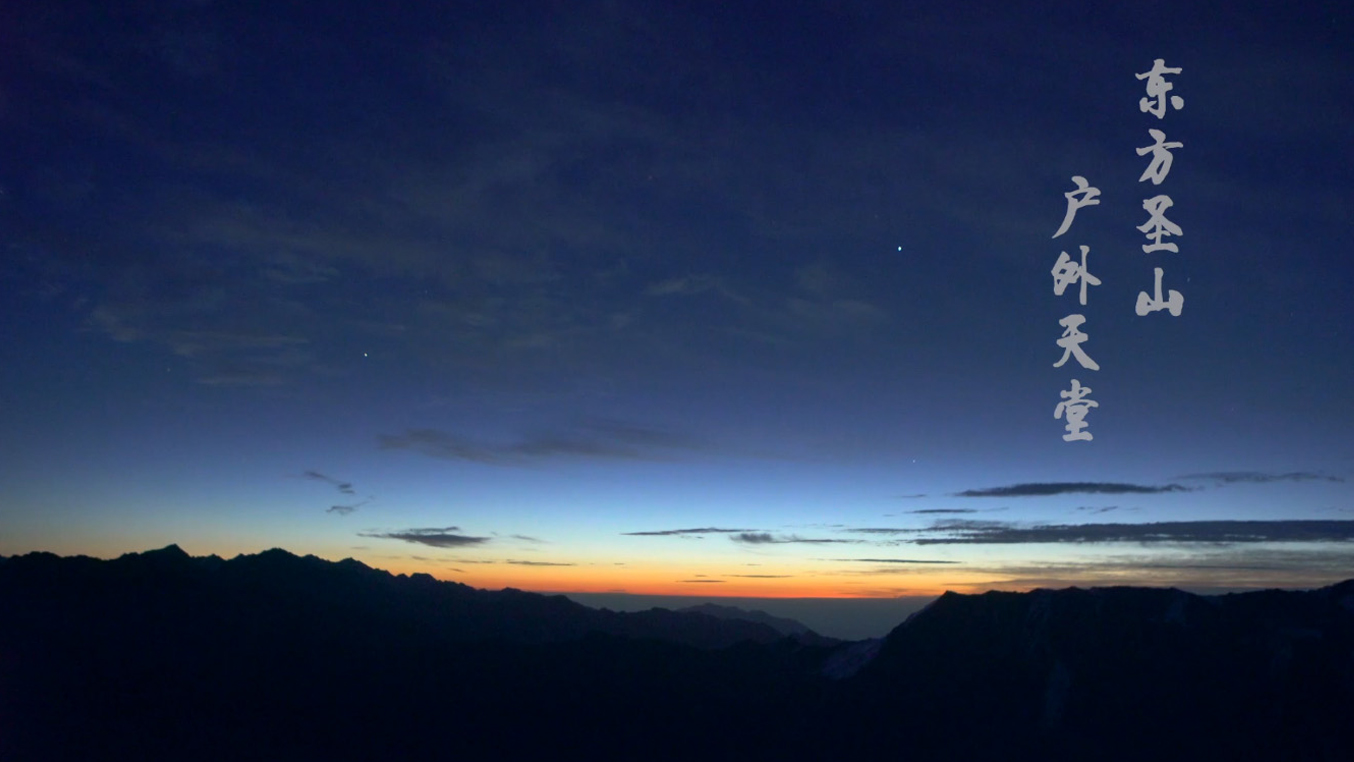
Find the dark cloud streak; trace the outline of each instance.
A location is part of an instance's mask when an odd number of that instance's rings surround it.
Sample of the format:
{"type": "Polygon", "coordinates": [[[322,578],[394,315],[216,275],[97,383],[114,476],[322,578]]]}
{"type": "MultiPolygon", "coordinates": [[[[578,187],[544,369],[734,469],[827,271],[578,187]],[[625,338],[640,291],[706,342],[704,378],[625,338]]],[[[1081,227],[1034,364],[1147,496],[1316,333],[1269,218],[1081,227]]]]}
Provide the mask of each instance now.
{"type": "Polygon", "coordinates": [[[351,483],[339,480],[314,470],[308,470],[302,473],[303,478],[325,482],[335,486],[341,493],[349,495],[355,494],[355,491],[351,483]]]}
{"type": "Polygon", "coordinates": [[[664,536],[697,535],[721,533],[746,533],[756,531],[750,529],[703,527],[698,528],[666,530],[646,531],[622,533],[623,536],[664,536]]]}
{"type": "Polygon", "coordinates": [[[1345,482],[1344,478],[1335,476],[1306,472],[1291,472],[1278,474],[1252,471],[1232,471],[1230,472],[1213,472],[1182,475],[1176,478],[1183,480],[1210,480],[1225,484],[1248,483],[1298,482],[1313,481],[1345,482]]]}
{"type": "Polygon", "coordinates": [[[382,539],[391,539],[441,548],[452,548],[479,545],[490,541],[490,537],[480,537],[457,534],[459,527],[452,526],[443,528],[416,528],[384,533],[360,533],[360,536],[382,539]]]}
{"type": "Polygon", "coordinates": [[[1154,494],[1191,491],[1191,488],[1176,484],[1160,485],[1143,485],[1108,482],[1055,482],[1051,483],[1023,483],[1000,487],[965,490],[954,494],[961,497],[1026,497],[1049,496],[1067,494],[1154,494]]]}
{"type": "Polygon", "coordinates": [[[1354,539],[1354,521],[1301,520],[1219,520],[1206,521],[1159,522],[1138,524],[1118,523],[1020,526],[999,522],[977,522],[959,521],[939,522],[923,532],[944,535],[921,537],[905,541],[917,545],[942,544],[1113,543],[1195,543],[1218,544],[1279,542],[1346,542],[1354,539]]]}
{"type": "Polygon", "coordinates": [[[334,505],[327,509],[325,513],[333,513],[345,516],[357,511],[360,507],[369,503],[370,499],[355,504],[347,505],[334,505]]]}
{"type": "Polygon", "coordinates": [[[753,545],[774,544],[857,544],[864,540],[817,538],[806,538],[795,535],[775,535],[763,532],[742,532],[730,536],[731,540],[739,543],[753,545]]]}
{"type": "Polygon", "coordinates": [[[910,514],[966,514],[979,513],[981,509],[919,509],[904,512],[910,514]]]}

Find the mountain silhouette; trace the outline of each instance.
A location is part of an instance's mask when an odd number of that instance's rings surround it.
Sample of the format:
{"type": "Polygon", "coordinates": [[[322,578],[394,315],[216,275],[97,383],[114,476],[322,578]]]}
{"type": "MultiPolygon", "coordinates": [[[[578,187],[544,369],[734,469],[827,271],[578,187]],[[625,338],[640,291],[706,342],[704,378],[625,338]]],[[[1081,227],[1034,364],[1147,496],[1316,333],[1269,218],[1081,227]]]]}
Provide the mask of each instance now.
{"type": "Polygon", "coordinates": [[[861,670],[859,690],[852,698],[865,717],[908,716],[885,735],[927,748],[979,757],[997,755],[1013,739],[1023,739],[1032,757],[1116,759],[1162,758],[1280,759],[1306,748],[1297,758],[1326,759],[1332,749],[1354,750],[1354,650],[1354,580],[1309,592],[1270,591],[1203,597],[1173,589],[1125,588],[1038,590],[1028,593],[945,594],[890,633],[876,658],[861,670]],[[981,735],[971,734],[973,716],[985,717],[981,735]]]}
{"type": "Polygon", "coordinates": [[[793,637],[801,642],[822,645],[830,645],[843,642],[839,639],[820,636],[802,623],[794,619],[775,616],[761,610],[750,610],[707,602],[702,604],[677,609],[678,613],[694,613],[706,615],[721,619],[738,620],[760,623],[771,627],[783,636],[793,637]]]}
{"type": "Polygon", "coordinates": [[[590,609],[565,598],[512,590],[486,591],[422,575],[392,575],[350,559],[336,562],[274,550],[229,559],[192,557],[176,546],[105,560],[37,553],[0,559],[0,759],[274,759],[523,758],[544,755],[606,759],[1354,759],[1354,580],[1311,591],[1200,596],[1169,589],[1105,588],[942,596],[879,640],[839,644],[755,613],[731,610],[616,612],[590,609]]]}

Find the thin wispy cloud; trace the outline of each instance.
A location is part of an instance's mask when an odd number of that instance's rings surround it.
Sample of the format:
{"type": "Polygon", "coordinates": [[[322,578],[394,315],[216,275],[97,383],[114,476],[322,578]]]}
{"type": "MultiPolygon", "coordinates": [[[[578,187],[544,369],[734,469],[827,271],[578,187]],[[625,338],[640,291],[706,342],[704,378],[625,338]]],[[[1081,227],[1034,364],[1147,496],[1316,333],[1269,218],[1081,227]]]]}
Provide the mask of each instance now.
{"type": "Polygon", "coordinates": [[[391,532],[360,533],[360,536],[381,539],[390,539],[440,548],[453,548],[479,545],[488,542],[492,538],[458,534],[460,527],[453,526],[441,528],[414,528],[391,532]]]}
{"type": "Polygon", "coordinates": [[[1205,480],[1225,484],[1249,483],[1256,484],[1279,482],[1305,482],[1314,481],[1345,482],[1344,478],[1336,476],[1307,472],[1272,473],[1253,471],[1227,471],[1190,474],[1174,477],[1183,480],[1205,480]]]}
{"type": "Polygon", "coordinates": [[[889,564],[932,565],[946,565],[959,564],[962,562],[949,560],[915,559],[881,558],[838,558],[834,559],[822,559],[837,562],[883,563],[889,564]]]}
{"type": "Polygon", "coordinates": [[[968,514],[980,512],[980,509],[919,509],[904,512],[908,514],[968,514]]]}
{"type": "Polygon", "coordinates": [[[966,567],[966,571],[998,578],[971,585],[976,592],[988,589],[1028,589],[1036,587],[1058,588],[1071,586],[1126,585],[1200,589],[1315,588],[1349,578],[1350,552],[1321,547],[1281,550],[1242,545],[1219,549],[1192,549],[1187,553],[1156,551],[1083,560],[995,564],[966,567]]]}
{"type": "Polygon", "coordinates": [[[734,528],[703,527],[697,528],[664,530],[644,531],[622,533],[623,536],[665,536],[698,535],[724,533],[742,533],[753,532],[757,530],[734,528]]]}
{"type": "Polygon", "coordinates": [[[685,580],[680,580],[680,582],[685,583],[723,583],[725,580],[717,579],[687,579],[685,580]]]}
{"type": "Polygon", "coordinates": [[[918,545],[943,544],[1116,543],[1171,544],[1203,543],[1208,544],[1265,543],[1275,542],[1304,543],[1346,542],[1354,539],[1354,520],[1232,520],[1159,522],[1135,524],[1116,523],[1019,526],[1011,523],[964,521],[941,521],[917,533],[927,535],[903,541],[918,545]]]}
{"type": "MultiPolygon", "coordinates": [[[[205,330],[180,323],[185,312],[201,316],[216,311],[208,289],[136,289],[131,283],[147,284],[174,280],[175,276],[192,280],[200,277],[208,265],[189,256],[165,266],[172,274],[145,267],[145,262],[126,267],[127,280],[118,286],[127,290],[103,301],[87,315],[87,326],[120,343],[147,342],[161,345],[183,363],[196,383],[211,387],[245,387],[262,388],[282,386],[305,374],[315,366],[314,350],[308,337],[299,333],[277,333],[270,321],[254,316],[219,316],[214,314],[204,319],[215,327],[205,330]]],[[[257,300],[268,308],[272,306],[266,298],[257,300]]]]}
{"type": "Polygon", "coordinates": [[[890,565],[877,567],[870,569],[843,569],[834,571],[834,574],[850,576],[872,576],[895,575],[921,575],[926,574],[924,567],[920,567],[908,565],[890,565]]]}
{"type": "MultiPolygon", "coordinates": [[[[635,297],[580,298],[566,252],[578,251],[622,274],[637,257],[677,265],[623,281],[626,291],[684,314],[672,327],[649,325],[637,347],[680,348],[693,323],[752,341],[796,343],[814,331],[865,331],[880,324],[887,311],[864,290],[786,256],[767,263],[780,278],[723,267],[698,224],[634,203],[657,175],[678,207],[696,203],[717,217],[746,221],[749,236],[775,243],[829,230],[868,242],[894,234],[897,222],[861,207],[861,179],[880,166],[934,162],[938,176],[892,176],[867,205],[887,213],[890,198],[915,198],[921,211],[967,221],[993,238],[1012,233],[1007,220],[1025,221],[1035,203],[1025,194],[1010,195],[995,208],[972,190],[1028,179],[1005,160],[1022,138],[983,134],[942,152],[925,134],[877,136],[831,120],[805,123],[731,110],[722,115],[716,144],[656,100],[536,80],[517,64],[544,55],[567,71],[590,71],[601,60],[634,44],[629,29],[659,24],[645,13],[608,7],[571,30],[549,18],[525,19],[520,27],[483,31],[485,45],[457,46],[454,28],[430,35],[405,51],[426,92],[409,102],[410,114],[438,115],[447,104],[491,116],[505,131],[481,135],[448,130],[438,117],[405,119],[372,132],[340,119],[316,120],[309,151],[228,134],[215,141],[154,127],[159,118],[144,105],[83,103],[82,138],[137,149],[192,176],[229,179],[226,189],[200,182],[191,194],[178,193],[185,179],[147,176],[144,203],[157,202],[157,242],[174,256],[109,258],[62,252],[61,262],[91,263],[114,288],[106,306],[122,319],[109,333],[171,343],[187,314],[212,337],[210,358],[247,363],[244,372],[214,375],[220,383],[287,382],[297,373],[266,374],[278,363],[321,350],[279,342],[311,340],[320,348],[343,328],[359,327],[349,298],[307,300],[307,314],[295,315],[298,299],[276,296],[317,284],[340,286],[371,274],[429,284],[420,299],[365,290],[371,312],[400,323],[433,326],[398,338],[404,349],[437,352],[457,369],[499,367],[507,378],[528,359],[559,350],[611,346],[640,307],[635,297]],[[245,204],[228,187],[264,182],[279,203],[245,204]],[[210,256],[221,245],[249,265],[226,272],[210,256]],[[227,291],[262,315],[249,321],[212,289],[227,291]],[[733,317],[705,306],[709,297],[738,306],[733,317]],[[456,172],[440,172],[427,161],[441,155],[456,172]],[[814,195],[798,189],[804,177],[816,178],[814,195]],[[634,172],[635,155],[645,155],[646,172],[634,172]],[[457,242],[456,257],[447,257],[447,241],[457,242]],[[582,180],[570,168],[593,167],[582,180]]],[[[695,61],[687,73],[707,83],[718,101],[745,97],[744,79],[716,76],[714,61],[695,61]]],[[[640,65],[620,75],[634,94],[651,91],[653,67],[640,65]]],[[[234,76],[195,81],[208,92],[234,92],[234,76]]],[[[51,29],[33,49],[60,48],[63,34],[51,29]]],[[[62,81],[70,72],[38,59],[29,63],[62,81]]],[[[280,51],[311,43],[311,29],[278,45],[280,51]]],[[[106,44],[145,48],[140,39],[117,34],[106,44]]],[[[660,24],[686,29],[694,21],[665,14],[660,24]]],[[[671,62],[674,49],[661,42],[647,52],[671,62]]],[[[307,367],[336,363],[326,356],[307,360],[307,367]]],[[[339,81],[338,71],[316,70],[314,75],[339,81]]]]}
{"type": "Polygon", "coordinates": [[[776,535],[764,532],[742,532],[730,536],[731,540],[739,543],[753,545],[778,544],[854,544],[863,542],[863,540],[824,538],[808,538],[795,535],[776,535]]]}
{"type": "Polygon", "coordinates": [[[502,537],[508,539],[514,539],[534,544],[548,544],[546,541],[535,537],[520,534],[502,535],[496,532],[491,532],[490,534],[495,537],[502,537]]]}
{"type": "Polygon", "coordinates": [[[372,502],[368,499],[357,503],[348,505],[334,505],[327,509],[325,513],[332,513],[343,516],[348,515],[356,511],[362,506],[372,502]]]}
{"type": "Polygon", "coordinates": [[[660,460],[701,448],[695,440],[673,432],[614,421],[593,421],[577,424],[568,430],[529,434],[507,443],[476,441],[437,429],[410,429],[398,435],[381,435],[378,439],[380,449],[414,451],[433,458],[499,465],[518,465],[554,459],[660,460]]]}
{"type": "Polygon", "coordinates": [[[302,477],[307,479],[324,482],[333,485],[342,493],[348,495],[354,495],[355,491],[352,484],[329,476],[314,470],[307,470],[302,473],[302,477]]]}
{"type": "Polygon", "coordinates": [[[1158,485],[1148,485],[1108,482],[1052,482],[1050,483],[1023,483],[998,487],[965,490],[954,494],[960,497],[1033,497],[1069,494],[1156,494],[1191,491],[1191,488],[1176,484],[1158,485]]]}
{"type": "Polygon", "coordinates": [[[566,562],[552,562],[524,560],[510,560],[504,562],[515,565],[542,567],[560,567],[575,566],[578,564],[566,562]]]}

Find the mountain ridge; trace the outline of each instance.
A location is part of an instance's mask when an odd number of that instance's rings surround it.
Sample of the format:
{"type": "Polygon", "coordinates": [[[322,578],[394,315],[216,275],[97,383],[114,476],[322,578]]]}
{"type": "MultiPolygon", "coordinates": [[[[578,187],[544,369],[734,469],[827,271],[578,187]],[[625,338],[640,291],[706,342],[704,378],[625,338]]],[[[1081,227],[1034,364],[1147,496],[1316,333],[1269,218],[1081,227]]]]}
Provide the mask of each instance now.
{"type": "Polygon", "coordinates": [[[369,614],[409,616],[439,630],[439,634],[450,639],[503,638],[524,642],[545,642],[577,638],[591,632],[630,637],[646,637],[705,648],[725,647],[744,640],[766,643],[788,637],[822,645],[840,642],[805,629],[801,632],[783,633],[765,622],[698,612],[677,612],[660,608],[628,613],[593,609],[560,596],[534,593],[508,588],[498,591],[484,590],[453,581],[438,580],[427,574],[395,575],[350,558],[334,562],[311,555],[299,556],[278,547],[225,560],[217,556],[192,557],[175,543],[159,549],[122,555],[108,561],[81,556],[66,558],[43,552],[14,557],[7,574],[16,578],[45,573],[56,579],[92,581],[102,575],[103,584],[147,584],[154,580],[170,586],[197,585],[204,595],[236,595],[246,592],[267,597],[294,595],[320,607],[360,607],[369,614]],[[411,597],[425,596],[424,606],[409,606],[411,597]]]}
{"type": "Polygon", "coordinates": [[[335,562],[276,549],[226,560],[169,547],[107,560],[31,553],[0,564],[0,652],[0,759],[379,758],[422,756],[519,757],[573,750],[603,759],[874,759],[886,754],[911,759],[1346,759],[1354,753],[1354,579],[1309,591],[1263,591],[1207,596],[1160,588],[1073,588],[943,595],[878,640],[828,644],[785,636],[766,624],[663,609],[624,615],[521,590],[486,591],[420,574],[394,575],[351,559],[335,562]]]}

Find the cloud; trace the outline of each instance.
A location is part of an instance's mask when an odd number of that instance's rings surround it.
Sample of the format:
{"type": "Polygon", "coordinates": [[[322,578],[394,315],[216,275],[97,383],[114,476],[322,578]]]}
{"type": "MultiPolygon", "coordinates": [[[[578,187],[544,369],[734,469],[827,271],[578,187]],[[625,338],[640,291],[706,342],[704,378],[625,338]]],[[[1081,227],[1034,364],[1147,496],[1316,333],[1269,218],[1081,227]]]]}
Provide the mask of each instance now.
{"type": "Polygon", "coordinates": [[[201,374],[195,379],[196,383],[207,386],[220,387],[253,387],[257,388],[283,386],[288,380],[282,375],[273,371],[224,369],[213,373],[201,374]]]}
{"type": "Polygon", "coordinates": [[[342,481],[313,470],[308,470],[302,473],[303,478],[325,482],[334,485],[341,493],[349,495],[356,494],[351,483],[342,481]]]}
{"type": "Polygon", "coordinates": [[[904,512],[910,514],[967,514],[980,512],[980,509],[919,509],[904,512]]]}
{"type": "Polygon", "coordinates": [[[1056,482],[1052,483],[1023,483],[1000,487],[965,490],[954,494],[961,497],[1017,497],[1048,496],[1064,494],[1153,494],[1189,491],[1193,489],[1176,484],[1160,485],[1142,485],[1108,482],[1056,482]]]}
{"type": "Polygon", "coordinates": [[[707,527],[698,528],[666,530],[646,531],[622,533],[623,536],[665,536],[688,535],[698,535],[718,533],[744,533],[756,531],[748,529],[707,527]]]}
{"type": "Polygon", "coordinates": [[[740,578],[759,578],[771,579],[792,578],[793,575],[761,574],[732,574],[725,576],[740,578]]]}
{"type": "Polygon", "coordinates": [[[413,450],[432,457],[453,460],[466,460],[482,462],[498,462],[502,460],[501,455],[489,449],[465,442],[436,429],[410,429],[400,435],[380,435],[379,440],[380,449],[402,449],[413,450]]]}
{"type": "Polygon", "coordinates": [[[906,575],[919,575],[930,574],[924,568],[911,565],[893,565],[866,569],[844,569],[835,571],[834,574],[840,575],[861,576],[906,575]]]}
{"type": "Polygon", "coordinates": [[[680,580],[680,582],[685,583],[723,583],[725,580],[717,579],[688,579],[686,580],[680,580]]]}
{"type": "Polygon", "coordinates": [[[500,465],[525,464],[533,461],[562,458],[617,460],[655,460],[669,457],[674,453],[699,449],[700,445],[692,439],[672,432],[611,421],[593,421],[575,425],[568,431],[533,434],[508,443],[475,442],[437,429],[410,429],[399,435],[381,435],[378,442],[381,449],[414,451],[434,458],[500,465]]]}
{"type": "Polygon", "coordinates": [[[330,508],[326,509],[326,513],[333,513],[345,516],[357,511],[361,507],[371,502],[371,498],[356,503],[346,505],[340,504],[331,506],[330,508]]]}
{"type": "Polygon", "coordinates": [[[221,276],[209,263],[189,257],[181,262],[158,261],[163,270],[141,261],[126,268],[126,277],[113,281],[128,292],[103,300],[86,315],[88,327],[122,343],[149,342],[160,345],[184,364],[197,384],[221,387],[272,387],[284,385],[317,367],[316,351],[307,326],[294,318],[304,310],[289,310],[295,314],[285,317],[275,298],[260,292],[255,301],[259,309],[230,314],[218,311],[225,301],[222,284],[210,281],[221,276]],[[275,325],[287,325],[288,333],[277,332],[275,325]]]}
{"type": "MultiPolygon", "coordinates": [[[[442,29],[404,51],[423,96],[407,104],[423,118],[365,130],[344,119],[317,119],[303,152],[286,143],[189,136],[147,106],[90,100],[73,126],[84,139],[110,141],[175,171],[172,178],[149,173],[129,201],[145,214],[124,216],[108,239],[132,241],[122,257],[104,256],[96,241],[61,255],[69,263],[100,262],[95,278],[111,293],[104,308],[121,321],[106,332],[173,346],[179,333],[199,334],[194,362],[204,383],[289,385],[300,373],[350,369],[357,360],[348,336],[372,313],[411,327],[393,348],[487,378],[519,378],[524,367],[558,368],[555,358],[579,358],[617,346],[679,365],[692,321],[732,336],[764,335],[795,342],[805,325],[875,323],[883,310],[850,286],[784,260],[782,284],[743,298],[740,280],[762,285],[765,267],[750,275],[728,267],[703,230],[669,209],[697,204],[729,219],[745,220],[751,236],[783,242],[789,220],[813,230],[847,229],[870,241],[893,226],[846,200],[843,190],[858,190],[861,174],[880,165],[878,149],[892,149],[892,164],[928,150],[922,141],[901,152],[893,139],[858,149],[843,172],[840,146],[860,142],[848,132],[815,128],[729,113],[714,138],[677,120],[671,106],[642,97],[616,99],[614,87],[565,87],[520,62],[548,56],[567,71],[592,72],[609,60],[633,60],[636,65],[610,69],[624,92],[649,92],[667,76],[648,64],[671,54],[684,33],[659,33],[671,22],[688,29],[699,22],[688,16],[579,9],[556,23],[537,19],[462,45],[463,23],[442,29]],[[446,109],[478,114],[499,127],[484,134],[444,129],[446,109]],[[829,186],[811,203],[785,179],[828,174],[829,186]],[[697,295],[709,291],[734,307],[732,315],[716,314],[697,295]],[[805,145],[802,166],[783,166],[790,145],[805,145]],[[660,44],[636,51],[632,31],[642,29],[660,44]],[[242,197],[224,187],[267,188],[242,197]],[[221,248],[232,251],[230,268],[221,264],[221,248]],[[662,301],[661,319],[644,311],[662,301]],[[368,288],[376,279],[402,288],[368,288]],[[666,262],[681,262],[676,272],[661,272],[666,262]],[[658,193],[662,202],[635,204],[658,193]]],[[[746,91],[704,62],[691,61],[684,76],[713,77],[724,99],[746,91]]],[[[262,119],[296,95],[285,86],[244,120],[262,119]]],[[[50,29],[32,50],[69,48],[58,29],[50,29]]],[[[194,86],[218,94],[235,88],[235,81],[207,79],[194,86]]],[[[308,73],[341,86],[338,75],[319,66],[308,73]]],[[[73,76],[34,62],[59,83],[73,76]]],[[[310,42],[300,38],[279,43],[278,51],[310,42]]],[[[112,49],[130,42],[113,34],[112,49]]],[[[104,69],[92,59],[79,68],[104,69]]]]}
{"type": "Polygon", "coordinates": [[[350,505],[334,505],[327,509],[325,513],[333,513],[345,516],[351,514],[370,501],[369,500],[350,505]]]}
{"type": "Polygon", "coordinates": [[[732,536],[731,539],[740,542],[750,544],[760,544],[775,543],[775,538],[769,533],[743,532],[732,536]]]}
{"type": "Polygon", "coordinates": [[[1344,478],[1335,476],[1304,472],[1270,473],[1251,471],[1231,471],[1229,472],[1213,472],[1182,475],[1176,478],[1184,480],[1205,480],[1216,481],[1224,484],[1247,483],[1268,483],[1286,481],[1294,482],[1315,481],[1344,482],[1344,478]]]}
{"type": "Polygon", "coordinates": [[[490,537],[479,537],[463,535],[453,533],[459,531],[459,527],[452,526],[443,528],[416,528],[384,533],[360,533],[360,536],[382,539],[391,539],[426,545],[432,547],[447,548],[471,546],[482,544],[489,541],[490,537]]]}
{"type": "Polygon", "coordinates": [[[846,539],[806,538],[795,535],[774,535],[764,532],[742,532],[730,536],[731,540],[745,544],[792,544],[796,543],[809,544],[833,544],[837,543],[852,544],[863,542],[862,540],[846,539]]]}
{"type": "Polygon", "coordinates": [[[839,558],[835,559],[823,559],[838,562],[888,563],[893,564],[959,564],[959,561],[943,560],[907,559],[867,558],[839,558]]]}
{"type": "Polygon", "coordinates": [[[1315,543],[1322,542],[1342,542],[1354,540],[1354,520],[1237,520],[1158,522],[1137,524],[1119,523],[1019,526],[1009,523],[954,520],[939,522],[926,529],[913,531],[929,535],[905,541],[916,545],[939,544],[1113,543],[1202,543],[1217,544],[1287,542],[1315,543]]]}
{"type": "MultiPolygon", "coordinates": [[[[861,130],[854,121],[783,119],[766,107],[722,109],[716,121],[690,118],[687,100],[648,97],[678,81],[695,82],[707,103],[775,103],[804,79],[730,67],[717,56],[681,56],[689,40],[736,31],[701,14],[638,11],[623,4],[602,4],[483,29],[451,13],[401,49],[411,84],[405,120],[349,119],[317,110],[304,138],[258,141],[303,87],[342,88],[346,69],[316,60],[289,83],[251,93],[251,107],[236,114],[241,127],[213,137],[179,127],[210,117],[184,100],[185,111],[160,114],[151,104],[102,98],[120,79],[114,62],[147,51],[172,71],[196,71],[190,86],[209,104],[241,91],[241,72],[285,69],[287,50],[337,42],[313,28],[279,29],[278,45],[257,48],[218,42],[160,44],[160,32],[203,20],[170,2],[150,22],[89,47],[71,43],[58,13],[26,30],[35,41],[17,54],[42,82],[13,109],[38,123],[60,120],[71,129],[52,150],[22,146],[60,166],[69,145],[111,145],[173,172],[148,171],[126,192],[129,210],[100,239],[128,241],[135,254],[111,256],[94,244],[56,255],[62,264],[101,268],[92,278],[135,313],[124,328],[161,342],[180,324],[198,332],[241,333],[257,309],[257,336],[274,324],[315,346],[353,346],[334,337],[353,327],[354,302],[414,326],[405,351],[423,349],[435,364],[515,378],[537,352],[577,358],[613,339],[612,316],[636,311],[634,302],[688,302],[665,327],[641,326],[625,349],[666,348],[657,333],[708,335],[688,325],[726,325],[728,334],[800,340],[792,329],[823,311],[869,316],[871,304],[835,275],[797,261],[827,240],[847,249],[896,236],[906,214],[969,230],[982,241],[1027,236],[1039,194],[991,194],[991,189],[1037,184],[1055,171],[1044,158],[1065,144],[1058,136],[975,119],[963,130],[920,123],[901,130],[861,130]],[[749,292],[743,281],[767,281],[753,308],[730,316],[710,310],[699,298],[653,298],[644,287],[671,294],[701,293],[710,278],[749,292]],[[693,207],[729,224],[752,251],[774,252],[754,268],[733,267],[710,230],[679,211],[693,207]],[[419,300],[369,287],[374,276],[432,292],[419,300]],[[93,94],[77,105],[41,95],[74,88],[93,94]],[[467,113],[494,130],[456,130],[467,113]],[[308,313],[298,309],[286,289],[303,289],[308,313]],[[879,173],[886,166],[928,167],[927,172],[879,173]],[[607,278],[579,271],[569,260],[584,261],[607,278]]],[[[858,77],[900,42],[889,23],[880,23],[853,42],[860,54],[827,63],[822,76],[863,83],[865,99],[887,94],[888,80],[858,77]]],[[[953,51],[973,30],[928,25],[929,41],[907,48],[925,67],[944,63],[972,76],[982,56],[952,63],[953,51]]],[[[295,374],[267,370],[277,347],[264,346],[240,374],[203,373],[218,383],[286,383],[295,374]]],[[[1282,193],[1248,193],[1247,209],[1263,211],[1278,195],[1297,208],[1329,210],[1315,190],[1289,187],[1282,193]]],[[[1283,58],[1287,71],[1340,72],[1330,54],[1293,49],[1283,58]]],[[[1254,104],[1246,134],[1298,129],[1254,104]]],[[[351,89],[354,113],[381,114],[388,92],[351,89]]],[[[1329,89],[1334,74],[1305,77],[1304,94],[1329,89]]],[[[116,176],[96,163],[92,177],[116,176]]],[[[908,249],[932,248],[919,236],[908,249]]]]}
{"type": "MultiPolygon", "coordinates": [[[[1349,577],[1349,552],[1345,550],[1317,549],[1273,549],[1251,546],[1237,546],[1224,549],[1195,549],[1118,555],[1086,560],[1000,564],[985,566],[966,566],[967,572],[994,576],[999,579],[968,584],[977,592],[988,589],[1028,589],[1036,587],[1057,588],[1071,586],[1120,585],[1171,587],[1200,590],[1224,590],[1286,588],[1313,588],[1341,581],[1349,577]]],[[[955,587],[965,587],[966,583],[955,583],[955,587]]]]}
{"type": "Polygon", "coordinates": [[[1075,509],[1079,511],[1085,511],[1098,514],[1111,512],[1119,509],[1119,506],[1105,506],[1101,507],[1087,506],[1080,506],[1075,509]]]}
{"type": "Polygon", "coordinates": [[[546,541],[530,536],[518,534],[508,535],[512,539],[516,539],[528,542],[540,544],[544,544],[546,541]]]}
{"type": "Polygon", "coordinates": [[[662,296],[681,295],[690,296],[714,292],[735,302],[746,302],[744,298],[733,292],[721,278],[706,274],[699,274],[671,278],[651,285],[645,289],[644,293],[650,296],[662,296]]]}
{"type": "Polygon", "coordinates": [[[576,566],[576,563],[558,562],[535,561],[529,560],[507,560],[506,563],[510,564],[528,566],[552,567],[571,566],[576,566]]]}

